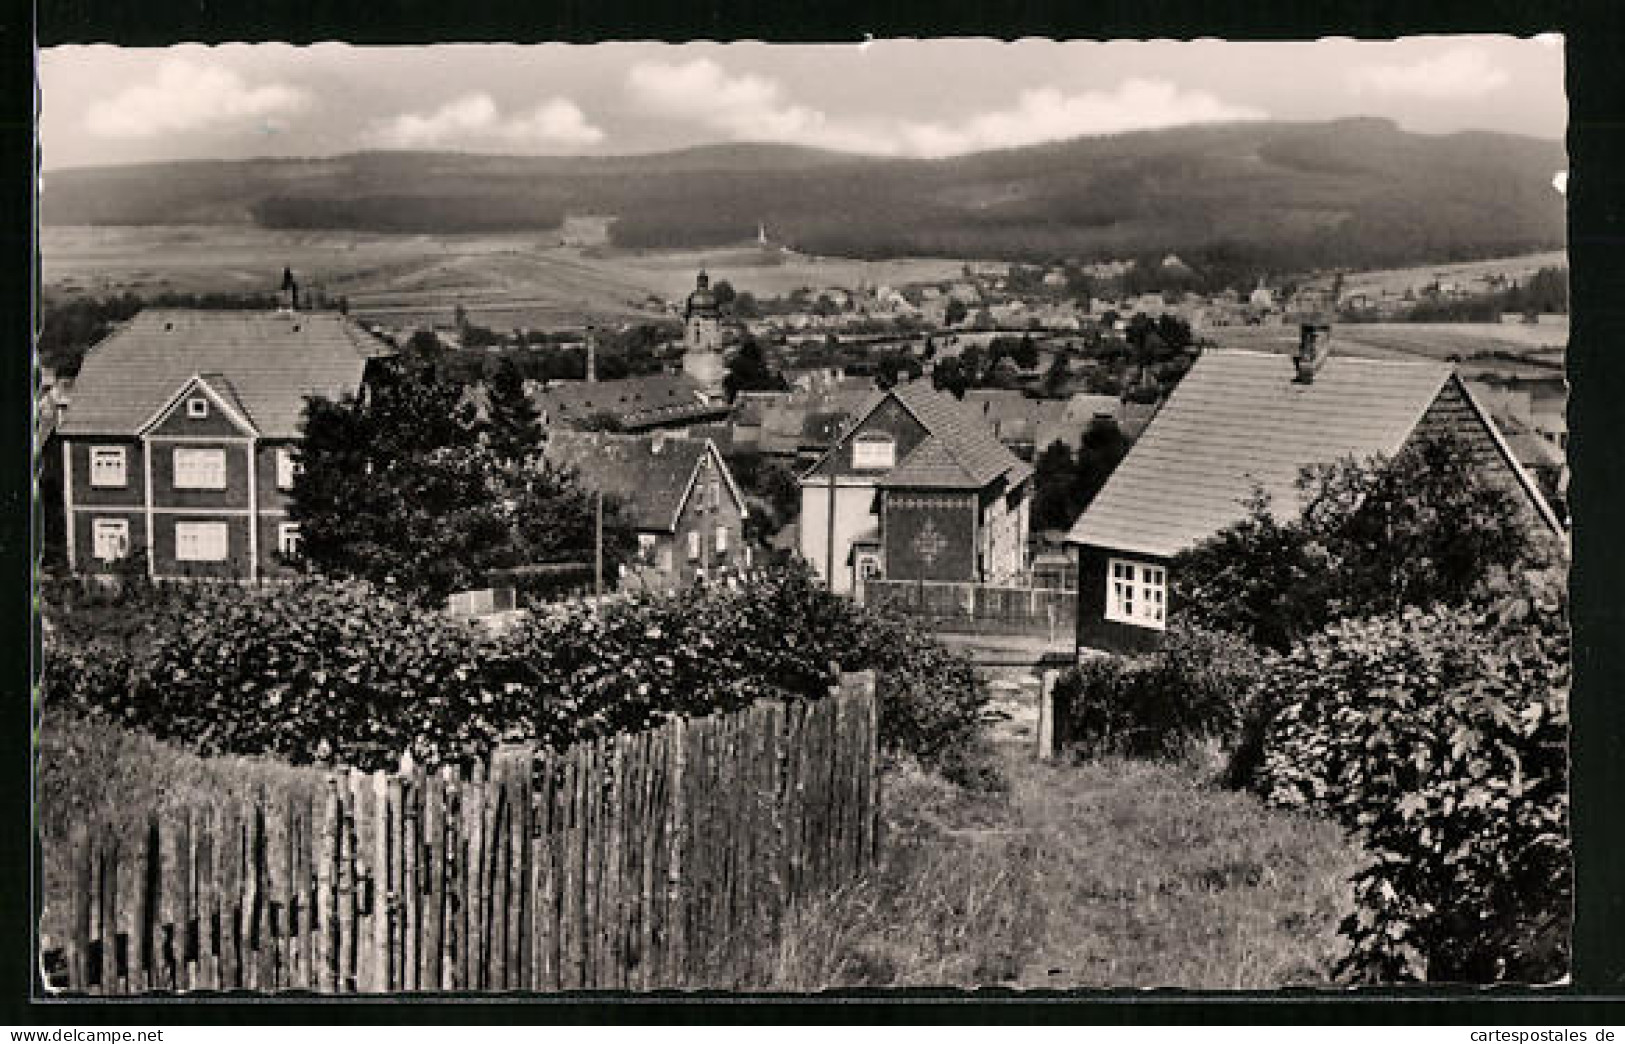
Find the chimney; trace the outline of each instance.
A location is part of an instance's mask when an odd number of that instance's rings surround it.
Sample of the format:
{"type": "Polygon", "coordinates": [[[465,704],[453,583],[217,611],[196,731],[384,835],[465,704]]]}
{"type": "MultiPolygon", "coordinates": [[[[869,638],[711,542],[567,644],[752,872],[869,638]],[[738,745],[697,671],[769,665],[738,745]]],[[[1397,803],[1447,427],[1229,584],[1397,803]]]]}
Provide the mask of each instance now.
{"type": "Polygon", "coordinates": [[[1294,360],[1297,373],[1296,383],[1311,384],[1330,352],[1330,324],[1322,321],[1306,321],[1300,324],[1300,341],[1294,360]]]}
{"type": "Polygon", "coordinates": [[[586,365],[585,380],[590,383],[597,383],[596,360],[596,332],[594,327],[589,325],[586,330],[586,365]]]}

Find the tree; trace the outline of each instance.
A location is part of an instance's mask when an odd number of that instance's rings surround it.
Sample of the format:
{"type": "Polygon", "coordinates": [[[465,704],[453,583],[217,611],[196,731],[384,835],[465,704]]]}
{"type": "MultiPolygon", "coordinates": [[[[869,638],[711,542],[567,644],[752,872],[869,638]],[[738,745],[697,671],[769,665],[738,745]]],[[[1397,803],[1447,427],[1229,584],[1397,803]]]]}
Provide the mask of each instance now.
{"type": "Polygon", "coordinates": [[[1067,355],[1063,352],[1057,352],[1043,379],[1043,389],[1046,395],[1053,396],[1061,395],[1070,379],[1070,364],[1067,355]]]}
{"type": "Polygon", "coordinates": [[[944,316],[944,324],[950,327],[955,326],[962,322],[968,314],[967,306],[957,298],[949,299],[945,307],[944,316]]]}
{"type": "Polygon", "coordinates": [[[728,310],[735,301],[738,295],[728,280],[719,280],[712,284],[711,290],[720,310],[728,310]]]}
{"type": "Polygon", "coordinates": [[[543,434],[538,412],[525,390],[524,380],[513,360],[505,357],[501,360],[492,376],[484,382],[487,406],[486,436],[488,444],[499,456],[509,459],[524,459],[539,449],[543,434]]]}
{"type": "MultiPolygon", "coordinates": [[[[591,556],[593,509],[590,497],[567,475],[538,458],[523,460],[501,454],[480,441],[473,409],[459,386],[437,378],[432,368],[397,364],[380,366],[359,395],[347,394],[337,401],[310,398],[288,516],[300,525],[302,559],[323,574],[394,585],[426,604],[438,604],[453,590],[483,583],[488,570],[551,560],[569,550],[578,561],[591,556]]],[[[621,547],[624,523],[612,513],[605,522],[621,547]]]]}
{"type": "Polygon", "coordinates": [[[1019,342],[1009,354],[1010,358],[1023,369],[1029,370],[1038,365],[1039,353],[1035,343],[1030,335],[1023,335],[1019,342]]]}
{"type": "Polygon", "coordinates": [[[909,381],[918,378],[923,371],[919,362],[906,353],[893,351],[881,355],[876,365],[876,384],[882,391],[896,386],[905,375],[909,381]]]}
{"type": "Polygon", "coordinates": [[[1278,518],[1267,497],[1255,496],[1246,517],[1176,558],[1171,571],[1182,613],[1198,624],[1231,630],[1259,644],[1282,651],[1335,619],[1397,612],[1406,607],[1466,604],[1499,579],[1541,561],[1514,495],[1485,479],[1467,444],[1449,434],[1420,439],[1394,456],[1303,468],[1297,483],[1301,512],[1289,519],[1278,518]]]}
{"type": "Polygon", "coordinates": [[[1064,442],[1057,440],[1044,449],[1037,458],[1034,469],[1034,495],[1031,524],[1036,531],[1070,528],[1076,517],[1073,509],[1076,498],[1077,470],[1072,449],[1064,442]]]}
{"type": "Polygon", "coordinates": [[[781,376],[770,368],[765,352],[754,337],[746,337],[728,364],[723,386],[730,402],[742,391],[783,390],[786,386],[781,376]]]}
{"type": "Polygon", "coordinates": [[[932,377],[933,387],[947,392],[962,400],[971,383],[971,379],[968,375],[961,359],[957,357],[951,357],[938,360],[933,368],[932,377]]]}
{"type": "Polygon", "coordinates": [[[1116,421],[1108,418],[1097,418],[1085,429],[1077,462],[1073,507],[1074,517],[1088,507],[1126,455],[1130,445],[1116,421]]]}

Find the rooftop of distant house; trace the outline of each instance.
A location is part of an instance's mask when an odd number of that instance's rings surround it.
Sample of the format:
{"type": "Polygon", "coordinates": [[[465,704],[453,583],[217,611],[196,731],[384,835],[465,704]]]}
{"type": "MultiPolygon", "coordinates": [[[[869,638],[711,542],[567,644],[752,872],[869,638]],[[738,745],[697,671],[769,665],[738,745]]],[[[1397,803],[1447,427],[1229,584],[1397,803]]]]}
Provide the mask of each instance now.
{"type": "Polygon", "coordinates": [[[678,422],[721,418],[729,412],[728,407],[708,400],[700,384],[684,374],[652,374],[615,380],[597,381],[561,381],[530,391],[532,401],[550,425],[574,426],[584,423],[599,415],[612,415],[625,428],[634,429],[678,422]]]}
{"type": "Polygon", "coordinates": [[[149,310],[139,313],[90,350],[83,360],[62,429],[63,434],[134,435],[191,378],[202,375],[213,389],[232,403],[262,438],[296,438],[300,434],[306,399],[310,396],[336,397],[359,388],[367,361],[390,351],[388,347],[343,315],[328,312],[149,310]]]}
{"type": "Polygon", "coordinates": [[[543,452],[550,461],[577,469],[587,484],[618,500],[636,529],[674,532],[699,462],[714,446],[705,440],[673,436],[551,430],[547,438],[543,452]]]}

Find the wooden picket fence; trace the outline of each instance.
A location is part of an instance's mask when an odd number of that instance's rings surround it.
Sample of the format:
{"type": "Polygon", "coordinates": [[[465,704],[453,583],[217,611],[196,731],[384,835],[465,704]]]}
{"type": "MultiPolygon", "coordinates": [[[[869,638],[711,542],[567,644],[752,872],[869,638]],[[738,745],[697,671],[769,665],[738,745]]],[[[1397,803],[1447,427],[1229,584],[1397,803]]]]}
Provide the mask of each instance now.
{"type": "Polygon", "coordinates": [[[116,833],[80,826],[71,837],[71,894],[45,898],[66,916],[64,945],[46,960],[53,988],[98,995],[230,990],[365,993],[748,987],[765,979],[776,930],[793,902],[854,880],[874,862],[879,850],[878,708],[872,673],[847,675],[826,700],[760,703],[738,713],[670,722],[652,731],[580,743],[561,754],[504,748],[464,779],[453,773],[335,771],[289,799],[197,808],[150,819],[144,842],[121,844],[116,833]]]}

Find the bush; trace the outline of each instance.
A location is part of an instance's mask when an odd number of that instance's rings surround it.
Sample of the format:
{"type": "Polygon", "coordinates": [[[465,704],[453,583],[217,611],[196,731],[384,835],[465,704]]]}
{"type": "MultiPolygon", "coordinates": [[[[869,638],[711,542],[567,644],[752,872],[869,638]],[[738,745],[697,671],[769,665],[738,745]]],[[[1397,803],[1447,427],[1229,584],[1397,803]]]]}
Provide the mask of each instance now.
{"type": "Polygon", "coordinates": [[[1566,765],[1569,652],[1566,624],[1555,605],[1527,598],[1489,610],[1408,610],[1397,616],[1337,623],[1269,666],[1264,697],[1281,711],[1268,736],[1259,786],[1274,803],[1321,811],[1355,834],[1374,859],[1355,879],[1357,909],[1340,928],[1352,944],[1341,970],[1364,980],[1553,981],[1566,973],[1572,888],[1566,765]]]}
{"type": "Polygon", "coordinates": [[[1217,632],[1178,626],[1171,628],[1158,651],[1136,658],[1103,657],[1085,662],[1059,679],[1055,688],[1056,739],[1092,756],[1111,754],[1154,757],[1183,757],[1205,739],[1231,740],[1242,719],[1241,708],[1255,678],[1257,655],[1246,642],[1217,632]]]}
{"type": "Polygon", "coordinates": [[[877,670],[883,746],[938,766],[976,745],[987,701],[969,663],[905,622],[865,610],[819,587],[803,567],[738,588],[697,587],[679,594],[630,597],[596,608],[576,603],[548,608],[499,635],[360,584],[301,584],[278,589],[196,588],[184,602],[153,603],[147,645],[105,648],[51,641],[44,681],[47,700],[88,709],[205,753],[272,754],[293,762],[342,761],[368,770],[392,766],[404,751],[426,766],[469,761],[501,742],[532,742],[558,748],[583,738],[646,729],[671,716],[735,710],[762,698],[813,699],[826,695],[838,671],[877,670]]]}
{"type": "Polygon", "coordinates": [[[1289,519],[1278,519],[1262,490],[1250,500],[1246,517],[1176,557],[1170,571],[1176,586],[1172,597],[1182,618],[1242,635],[1253,642],[1282,652],[1335,619],[1391,613],[1406,606],[1459,605],[1483,595],[1487,579],[1502,578],[1541,560],[1547,550],[1532,537],[1534,523],[1512,493],[1487,480],[1471,445],[1451,434],[1419,439],[1394,456],[1303,468],[1296,483],[1302,511],[1289,519]]]}

